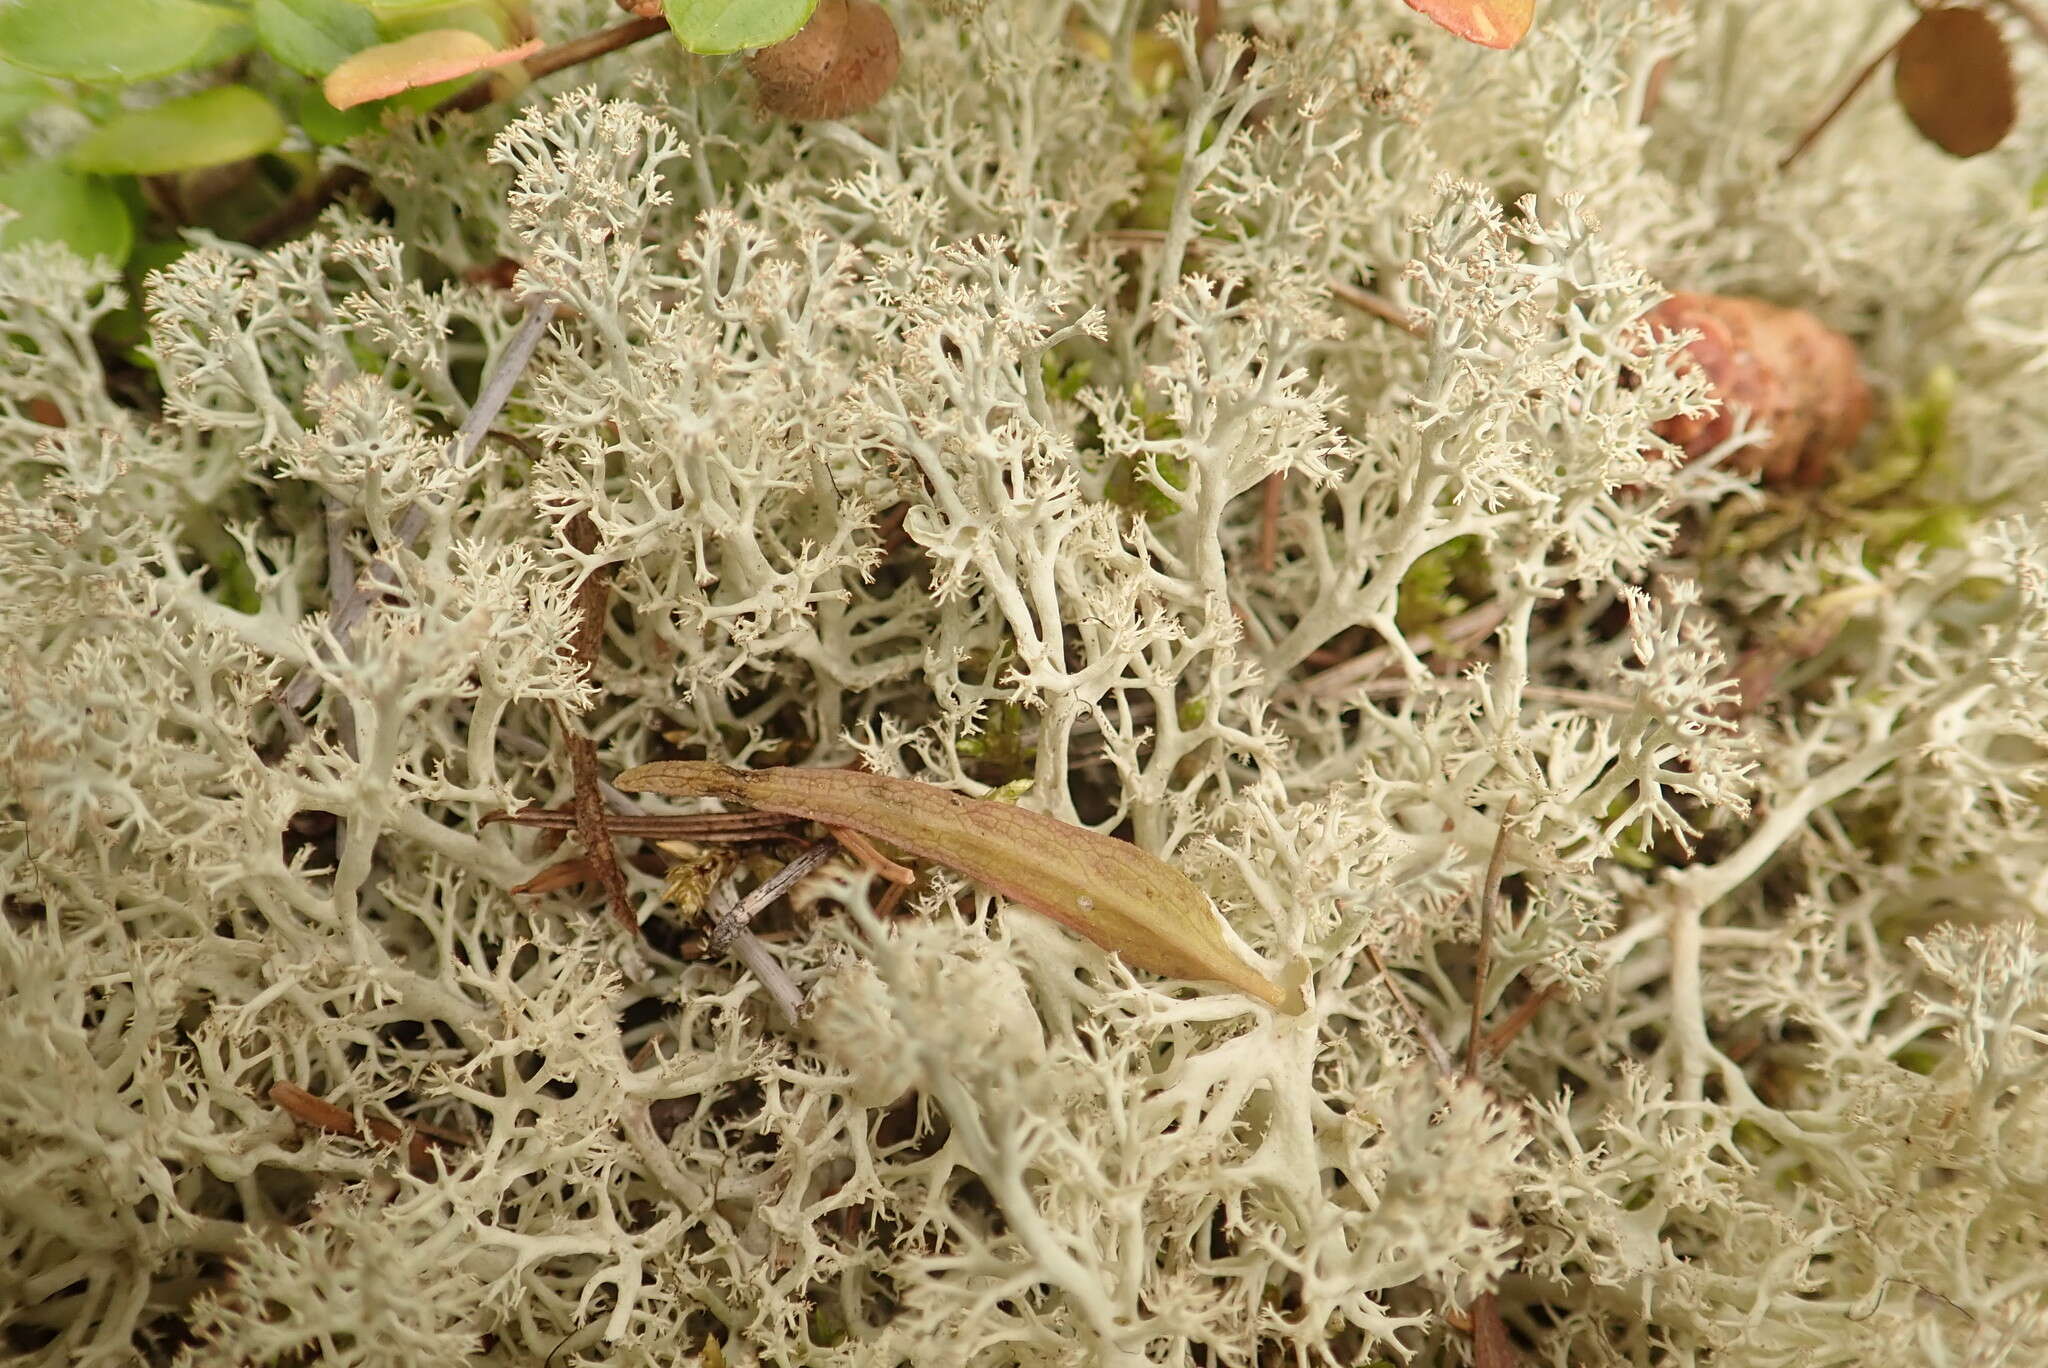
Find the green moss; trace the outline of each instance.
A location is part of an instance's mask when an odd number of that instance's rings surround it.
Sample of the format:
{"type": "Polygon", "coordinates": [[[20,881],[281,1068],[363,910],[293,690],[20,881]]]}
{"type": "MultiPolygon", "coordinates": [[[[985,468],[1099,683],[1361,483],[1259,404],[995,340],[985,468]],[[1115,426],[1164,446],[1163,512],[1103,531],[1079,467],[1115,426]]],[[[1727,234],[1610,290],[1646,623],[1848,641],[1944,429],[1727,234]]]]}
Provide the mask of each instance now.
{"type": "Polygon", "coordinates": [[[1405,631],[1415,631],[1463,612],[1488,591],[1491,571],[1482,539],[1474,535],[1456,537],[1426,553],[1413,564],[1401,582],[1395,621],[1405,631]]]}
{"type": "MultiPolygon", "coordinates": [[[[1111,503],[1148,520],[1169,517],[1178,512],[1181,504],[1167,491],[1188,489],[1190,466],[1184,458],[1156,452],[1118,457],[1111,469],[1104,493],[1111,503]]],[[[1132,416],[1146,442],[1165,442],[1182,436],[1178,423],[1168,415],[1154,412],[1147,407],[1141,394],[1132,394],[1132,416]]]]}

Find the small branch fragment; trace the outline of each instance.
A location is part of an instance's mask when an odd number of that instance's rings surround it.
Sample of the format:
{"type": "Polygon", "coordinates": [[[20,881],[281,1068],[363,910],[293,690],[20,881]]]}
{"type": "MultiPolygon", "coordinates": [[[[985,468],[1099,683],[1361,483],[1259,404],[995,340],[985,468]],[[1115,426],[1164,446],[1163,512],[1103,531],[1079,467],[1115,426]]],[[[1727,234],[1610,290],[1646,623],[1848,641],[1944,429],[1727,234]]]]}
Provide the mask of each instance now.
{"type": "Polygon", "coordinates": [[[1284,495],[1286,476],[1284,472],[1274,472],[1262,482],[1260,523],[1256,554],[1256,567],[1263,574],[1271,574],[1277,565],[1279,518],[1284,495]]]}
{"type": "Polygon", "coordinates": [[[1874,57],[1851,77],[1841,92],[1801,135],[1777,165],[1781,173],[1790,168],[1832,123],[1847,105],[1904,41],[1910,28],[1874,57]]]}
{"type": "MultiPolygon", "coordinates": [[[[1398,674],[1400,660],[1392,650],[1382,647],[1350,658],[1305,679],[1282,685],[1278,696],[1329,699],[1345,698],[1358,686],[1377,677],[1398,674]]],[[[1446,650],[1460,655],[1496,629],[1505,620],[1509,607],[1504,600],[1494,598],[1410,636],[1410,647],[1424,655],[1446,650]]],[[[1404,675],[1397,681],[1404,692],[1409,686],[1404,675]]]]}
{"type": "Polygon", "coordinates": [[[595,863],[588,856],[577,856],[551,864],[529,879],[512,887],[509,891],[516,895],[539,895],[601,879],[595,863]]]}
{"type": "Polygon", "coordinates": [[[1332,295],[1340,301],[1418,337],[1426,335],[1426,326],[1398,306],[1380,295],[1348,282],[1333,278],[1327,283],[1332,295]]]}
{"type": "MultiPolygon", "coordinates": [[[[575,829],[615,917],[630,935],[640,935],[624,875],[617,861],[594,743],[581,728],[562,716],[573,772],[575,829]]],[[[577,588],[578,621],[569,646],[586,679],[592,679],[601,650],[609,608],[611,569],[607,564],[589,571],[577,588]]],[[[586,556],[595,550],[598,535],[587,513],[578,512],[564,530],[572,549],[586,556]]]]}
{"type": "Polygon", "coordinates": [[[1473,1341],[1473,1368],[1514,1368],[1520,1361],[1511,1343],[1494,1294],[1489,1292],[1474,1299],[1466,1309],[1473,1341]]]}
{"type": "Polygon", "coordinates": [[[1495,921],[1501,897],[1501,887],[1509,841],[1517,811],[1517,801],[1511,797],[1503,810],[1498,834],[1490,856],[1478,902],[1479,922],[1470,1018],[1465,1059],[1465,1071],[1469,1077],[1478,1077],[1482,1040],[1481,1032],[1495,921]]]}
{"type": "Polygon", "coordinates": [[[889,882],[891,887],[876,910],[877,917],[887,917],[893,914],[904,897],[917,881],[915,872],[885,856],[878,847],[858,832],[844,827],[828,827],[835,840],[873,873],[889,882]]]}
{"type": "MultiPolygon", "coordinates": [[[[553,297],[536,293],[526,298],[524,316],[481,386],[477,398],[456,435],[448,463],[463,466],[474,456],[524,371],[555,313],[553,297]]],[[[397,588],[396,574],[382,558],[373,561],[329,609],[328,629],[340,651],[346,653],[351,632],[373,603],[397,588]]],[[[286,709],[297,710],[310,702],[320,683],[311,667],[301,670],[279,695],[286,709]]],[[[431,514],[417,502],[404,509],[396,525],[396,539],[401,546],[409,545],[424,534],[431,514]]]]}
{"type": "Polygon", "coordinates": [[[1375,947],[1367,943],[1363,949],[1398,1006],[1407,1017],[1429,1054],[1440,1076],[1448,1078],[1454,1071],[1453,1061],[1437,1035],[1392,975],[1375,947]]]}
{"type": "MultiPolygon", "coordinates": [[[[418,1123],[404,1127],[376,1118],[365,1118],[370,1139],[385,1145],[405,1144],[409,1169],[418,1176],[430,1177],[438,1170],[433,1156],[436,1149],[463,1148],[473,1143],[472,1138],[418,1123]]],[[[270,1088],[268,1098],[302,1123],[328,1133],[363,1140],[365,1128],[358,1125],[352,1113],[294,1084],[279,1082],[270,1088]]]]}
{"type": "Polygon", "coordinates": [[[768,905],[830,859],[835,849],[831,843],[821,841],[809,847],[753,889],[729,911],[715,922],[709,940],[711,949],[716,952],[724,952],[768,905]]]}
{"type": "Polygon", "coordinates": [[[1526,998],[1504,1022],[1485,1036],[1482,1049],[1487,1057],[1497,1057],[1535,1018],[1547,1004],[1560,993],[1560,984],[1551,983],[1526,998]]]}

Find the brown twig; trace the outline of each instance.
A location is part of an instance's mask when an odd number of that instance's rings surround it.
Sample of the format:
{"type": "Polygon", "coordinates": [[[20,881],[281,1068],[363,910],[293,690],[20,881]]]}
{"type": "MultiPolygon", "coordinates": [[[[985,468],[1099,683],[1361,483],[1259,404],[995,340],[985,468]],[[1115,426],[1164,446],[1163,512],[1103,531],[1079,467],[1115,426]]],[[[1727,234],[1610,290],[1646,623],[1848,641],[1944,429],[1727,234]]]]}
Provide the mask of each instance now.
{"type": "MultiPolygon", "coordinates": [[[[368,179],[364,172],[352,166],[337,166],[313,184],[290,197],[248,231],[246,241],[257,246],[269,246],[313,221],[319,213],[368,179]]],[[[541,50],[522,64],[531,81],[626,47],[669,29],[666,17],[638,18],[541,50]]],[[[493,102],[494,82],[483,78],[442,102],[432,113],[436,117],[453,112],[469,112],[493,102]]]]}
{"type": "Polygon", "coordinates": [[[1478,901],[1479,922],[1469,1029],[1465,1058],[1465,1070],[1468,1077],[1478,1078],[1486,983],[1490,968],[1494,924],[1501,898],[1501,887],[1509,842],[1518,806],[1518,800],[1511,796],[1503,808],[1498,833],[1488,863],[1478,901]]]}
{"type": "Polygon", "coordinates": [[[322,1131],[354,1139],[363,1139],[365,1126],[370,1139],[383,1144],[405,1143],[409,1169],[421,1176],[432,1176],[437,1169],[433,1158],[436,1148],[460,1148],[473,1143],[469,1137],[417,1123],[402,1127],[375,1117],[365,1118],[365,1125],[360,1127],[352,1113],[296,1085],[280,1081],[268,1090],[270,1100],[302,1123],[322,1131]]]}
{"type": "Polygon", "coordinates": [[[1385,985],[1427,1049],[1441,1076],[1448,1077],[1454,1072],[1454,1065],[1448,1052],[1419,1010],[1406,995],[1390,972],[1376,948],[1368,942],[1363,949],[1385,985]]]}
{"type": "Polygon", "coordinates": [[[1527,997],[1506,1020],[1484,1038],[1483,1051],[1489,1057],[1497,1056],[1528,1026],[1547,1004],[1560,993],[1560,984],[1553,982],[1527,997]]]}
{"type": "Polygon", "coordinates": [[[859,832],[836,826],[828,826],[829,830],[836,841],[874,874],[888,881],[891,886],[875,910],[878,919],[891,916],[911,888],[915,885],[917,876],[911,869],[888,858],[874,842],[859,832]]]}
{"type": "MultiPolygon", "coordinates": [[[[1501,898],[1507,851],[1518,808],[1518,800],[1511,796],[1502,809],[1500,824],[1478,896],[1479,919],[1470,1018],[1464,1065],[1466,1077],[1476,1083],[1480,1082],[1479,1066],[1482,1055],[1482,1028],[1495,922],[1501,898]]],[[[1473,1345],[1473,1368],[1513,1368],[1519,1362],[1501,1316],[1496,1295],[1489,1291],[1475,1298],[1464,1308],[1473,1345]]]]}
{"type": "Polygon", "coordinates": [[[1787,170],[1813,143],[1880,68],[1897,50],[1911,31],[1911,25],[1858,71],[1838,96],[1809,126],[1780,161],[1777,168],[1781,173],[1787,170]]]}
{"type": "Polygon", "coordinates": [[[1276,472],[1266,477],[1262,484],[1260,526],[1256,554],[1256,565],[1261,574],[1271,574],[1277,565],[1278,525],[1286,479],[1286,472],[1276,472]]]}
{"type": "Polygon", "coordinates": [[[1473,1368],[1513,1368],[1520,1360],[1513,1348],[1500,1313],[1496,1295],[1490,1291],[1474,1299],[1465,1309],[1473,1342],[1473,1368]]]}
{"type": "MultiPolygon", "coordinates": [[[[1397,669],[1398,661],[1394,651],[1384,647],[1361,654],[1301,681],[1283,685],[1279,692],[1282,697],[1343,698],[1355,684],[1397,669]]],[[[1428,651],[1463,647],[1487,635],[1505,619],[1509,607],[1503,600],[1493,599],[1425,629],[1431,641],[1428,651]]]]}
{"type": "MultiPolygon", "coordinates": [[[[584,730],[561,714],[571,759],[576,833],[614,915],[628,933],[637,937],[640,933],[624,874],[617,860],[594,742],[584,730]]],[[[605,564],[589,571],[576,589],[578,621],[569,646],[586,680],[594,679],[609,612],[611,567],[605,564]]],[[[597,530],[586,512],[576,513],[564,530],[569,545],[580,554],[589,555],[597,548],[597,530]]]]}
{"type": "Polygon", "coordinates": [[[1389,300],[1378,294],[1351,283],[1333,278],[1327,282],[1333,296],[1343,302],[1418,337],[1426,336],[1426,325],[1389,300]]]}
{"type": "Polygon", "coordinates": [[[899,503],[883,514],[876,524],[875,535],[884,558],[892,555],[908,542],[907,516],[912,506],[908,500],[899,503]]]}

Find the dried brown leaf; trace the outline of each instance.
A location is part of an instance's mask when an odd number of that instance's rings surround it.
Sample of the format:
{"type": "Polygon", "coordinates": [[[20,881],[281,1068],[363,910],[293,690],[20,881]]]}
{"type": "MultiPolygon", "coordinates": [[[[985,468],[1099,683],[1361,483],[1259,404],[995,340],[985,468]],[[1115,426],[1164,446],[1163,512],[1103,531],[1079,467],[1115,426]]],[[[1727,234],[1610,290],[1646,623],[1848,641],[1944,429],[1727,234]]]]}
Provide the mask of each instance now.
{"type": "Polygon", "coordinates": [[[1901,107],[1918,130],[1937,146],[1956,157],[1971,157],[1995,148],[2011,131],[2017,121],[2017,94],[2011,55],[1997,24],[1979,9],[1946,6],[1923,12],[1898,45],[1894,62],[1894,90],[1901,107]]]}
{"type": "Polygon", "coordinates": [[[676,762],[645,764],[618,777],[617,787],[683,796],[709,796],[857,831],[953,869],[1008,899],[1052,918],[1137,967],[1171,977],[1225,983],[1275,1007],[1290,1004],[1291,995],[1250,961],[1203,893],[1183,874],[1135,846],[1010,804],[973,799],[921,782],[842,770],[791,768],[739,770],[711,762],[676,762]]]}

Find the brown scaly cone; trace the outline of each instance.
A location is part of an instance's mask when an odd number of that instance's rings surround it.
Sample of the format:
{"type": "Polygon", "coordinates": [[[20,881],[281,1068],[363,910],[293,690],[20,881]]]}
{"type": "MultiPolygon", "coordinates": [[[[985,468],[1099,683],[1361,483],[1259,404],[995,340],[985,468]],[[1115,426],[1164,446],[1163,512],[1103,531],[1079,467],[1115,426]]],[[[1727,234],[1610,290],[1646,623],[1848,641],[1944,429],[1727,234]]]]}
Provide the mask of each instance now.
{"type": "Polygon", "coordinates": [[[1752,414],[1752,426],[1767,427],[1770,435],[1761,443],[1734,454],[1731,464],[1773,486],[1813,487],[1823,482],[1834,459],[1853,446],[1871,414],[1871,397],[1853,343],[1809,314],[1739,297],[1679,293],[1652,309],[1646,319],[1659,334],[1688,331],[1701,334],[1687,349],[1687,357],[1705,373],[1719,406],[1709,417],[1674,417],[1656,425],[1655,432],[1696,459],[1726,439],[1734,429],[1738,409],[1752,414]]]}
{"type": "Polygon", "coordinates": [[[761,102],[769,111],[794,120],[837,119],[872,106],[892,84],[899,68],[900,44],[890,17],[875,0],[821,0],[807,25],[790,39],[747,55],[746,66],[756,81],[761,102]]]}

